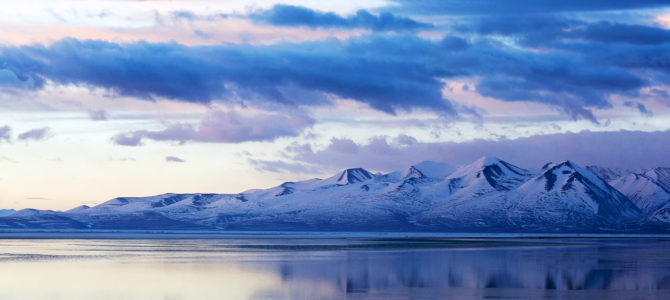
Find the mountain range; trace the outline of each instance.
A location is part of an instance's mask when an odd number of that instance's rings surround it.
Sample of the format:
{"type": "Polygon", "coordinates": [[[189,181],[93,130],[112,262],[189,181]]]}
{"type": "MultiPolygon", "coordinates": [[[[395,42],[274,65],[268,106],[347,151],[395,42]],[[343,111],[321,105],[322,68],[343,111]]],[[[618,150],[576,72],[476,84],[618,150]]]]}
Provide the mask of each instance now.
{"type": "Polygon", "coordinates": [[[284,183],[273,188],[250,190],[235,194],[165,194],[148,197],[119,197],[92,207],[81,206],[65,211],[23,209],[0,217],[0,229],[7,229],[168,230],[348,231],[426,231],[449,232],[545,232],[549,233],[592,232],[667,232],[670,227],[670,168],[627,170],[590,166],[582,167],[573,162],[549,163],[536,170],[524,169],[494,157],[484,157],[472,163],[456,167],[446,163],[426,161],[392,173],[374,173],[361,168],[346,169],[328,178],[284,183]]]}

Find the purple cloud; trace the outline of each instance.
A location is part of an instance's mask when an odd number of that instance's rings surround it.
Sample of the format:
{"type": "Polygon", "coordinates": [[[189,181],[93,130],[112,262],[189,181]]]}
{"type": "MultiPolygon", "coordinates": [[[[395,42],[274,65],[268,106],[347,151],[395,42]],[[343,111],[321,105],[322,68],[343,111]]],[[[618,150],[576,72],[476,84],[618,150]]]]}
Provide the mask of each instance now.
{"type": "Polygon", "coordinates": [[[51,135],[49,127],[45,127],[43,128],[33,129],[22,133],[18,135],[18,140],[22,140],[26,141],[29,140],[33,140],[37,141],[46,139],[47,138],[51,135]]]}
{"type": "Polygon", "coordinates": [[[11,127],[7,125],[0,127],[0,142],[2,141],[6,142],[10,142],[11,138],[11,127]]]}
{"type": "Polygon", "coordinates": [[[397,136],[395,140],[399,145],[403,145],[404,146],[416,144],[418,142],[416,138],[403,134],[401,134],[397,136]]]}
{"type": "Polygon", "coordinates": [[[96,110],[94,111],[89,111],[89,118],[94,121],[104,121],[108,120],[108,115],[106,111],[104,110],[96,110]]]}
{"type": "Polygon", "coordinates": [[[186,161],[178,157],[174,156],[166,156],[165,159],[166,162],[173,162],[182,163],[186,162],[186,161]]]}
{"type": "Polygon", "coordinates": [[[570,133],[543,135],[514,139],[504,139],[497,141],[481,140],[459,143],[453,142],[400,144],[398,138],[376,137],[363,144],[358,144],[348,139],[333,139],[324,150],[314,150],[309,144],[294,144],[287,148],[287,153],[296,162],[320,166],[330,170],[351,167],[362,167],[378,171],[389,171],[401,169],[424,160],[442,161],[457,164],[469,163],[483,156],[495,156],[527,168],[537,168],[544,163],[571,160],[584,165],[598,165],[612,167],[631,168],[665,166],[670,166],[670,157],[667,153],[670,148],[670,130],[653,132],[630,131],[600,132],[583,131],[578,133],[570,133]]]}
{"type": "Polygon", "coordinates": [[[207,115],[197,127],[190,124],[179,123],[171,125],[162,130],[156,131],[141,130],[118,134],[112,138],[113,142],[119,145],[130,146],[138,146],[142,144],[143,139],[147,139],[159,141],[173,141],[181,143],[192,142],[223,143],[235,143],[249,141],[271,141],[279,137],[297,136],[305,129],[313,125],[315,121],[307,115],[301,114],[287,114],[279,112],[270,112],[266,111],[260,112],[246,113],[215,111],[207,115]]]}
{"type": "Polygon", "coordinates": [[[257,170],[261,172],[288,173],[314,174],[320,171],[317,167],[301,163],[293,163],[276,160],[262,160],[248,159],[248,162],[257,170]]]}

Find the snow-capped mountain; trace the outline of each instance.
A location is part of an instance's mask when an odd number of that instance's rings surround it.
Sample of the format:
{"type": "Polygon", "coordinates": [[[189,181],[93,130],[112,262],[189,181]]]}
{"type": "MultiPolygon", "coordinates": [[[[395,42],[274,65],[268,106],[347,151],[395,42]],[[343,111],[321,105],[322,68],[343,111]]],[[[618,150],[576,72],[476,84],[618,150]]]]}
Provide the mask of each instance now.
{"type": "Polygon", "coordinates": [[[670,168],[658,167],[659,168],[630,170],[606,168],[595,166],[586,167],[608,182],[615,188],[631,200],[647,217],[652,220],[670,223],[670,168]]]}
{"type": "Polygon", "coordinates": [[[644,174],[631,173],[629,174],[615,179],[610,182],[613,187],[622,192],[641,210],[646,213],[650,213],[662,207],[666,202],[670,201],[670,192],[660,185],[653,179],[644,174]]]}
{"type": "Polygon", "coordinates": [[[624,195],[590,171],[581,167],[569,161],[563,163],[546,165],[541,173],[532,178],[515,190],[506,195],[508,206],[512,220],[520,226],[534,226],[539,224],[545,224],[573,226],[577,228],[587,228],[595,226],[617,225],[619,223],[628,223],[640,219],[642,215],[638,208],[624,195]],[[538,216],[537,212],[544,212],[538,216]]]}
{"type": "Polygon", "coordinates": [[[660,168],[632,172],[593,167],[583,168],[570,161],[546,165],[536,172],[521,168],[497,158],[484,157],[472,163],[457,167],[445,163],[425,161],[391,173],[374,173],[361,168],[346,169],[328,178],[283,183],[273,188],[249,190],[236,194],[165,194],[149,197],[119,197],[92,207],[81,206],[62,212],[31,210],[21,210],[0,218],[0,228],[134,229],[243,230],[410,231],[582,232],[595,231],[663,231],[670,220],[670,202],[665,197],[670,179],[668,169],[660,168]]]}
{"type": "Polygon", "coordinates": [[[422,197],[431,202],[431,207],[422,212],[417,218],[417,222],[432,227],[458,228],[460,230],[502,230],[508,228],[507,213],[504,203],[504,197],[506,193],[516,188],[532,176],[531,172],[495,158],[489,157],[483,157],[473,163],[459,167],[453,172],[440,181],[422,188],[422,197]]]}
{"type": "Polygon", "coordinates": [[[11,214],[15,212],[15,210],[13,209],[0,209],[0,217],[3,216],[11,214]]]}
{"type": "Polygon", "coordinates": [[[610,168],[592,165],[586,167],[586,169],[597,175],[597,176],[606,181],[609,182],[618,178],[626,175],[634,171],[617,168],[610,168]]]}

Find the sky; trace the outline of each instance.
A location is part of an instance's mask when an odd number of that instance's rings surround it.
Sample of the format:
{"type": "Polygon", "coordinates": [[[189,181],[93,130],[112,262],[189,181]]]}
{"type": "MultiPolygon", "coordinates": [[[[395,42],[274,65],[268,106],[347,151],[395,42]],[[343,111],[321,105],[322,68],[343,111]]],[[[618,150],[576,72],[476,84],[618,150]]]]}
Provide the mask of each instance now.
{"type": "Polygon", "coordinates": [[[118,196],[146,196],[164,193],[236,193],[253,188],[267,188],[289,181],[328,177],[345,168],[362,167],[377,173],[399,170],[427,159],[458,165],[471,162],[482,156],[495,156],[524,168],[537,169],[546,162],[571,160],[579,164],[621,168],[645,168],[670,165],[670,4],[666,1],[647,0],[573,1],[526,0],[416,1],[396,0],[352,1],[38,1],[0,1],[0,208],[33,208],[63,210],[83,204],[94,205],[118,196]]]}

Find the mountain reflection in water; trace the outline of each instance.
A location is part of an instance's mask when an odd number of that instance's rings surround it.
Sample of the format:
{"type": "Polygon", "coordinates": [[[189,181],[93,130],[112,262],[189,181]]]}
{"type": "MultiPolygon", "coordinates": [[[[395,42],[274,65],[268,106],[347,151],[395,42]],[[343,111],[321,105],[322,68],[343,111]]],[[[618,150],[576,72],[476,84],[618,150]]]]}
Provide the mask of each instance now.
{"type": "Polygon", "coordinates": [[[248,238],[244,239],[140,240],[0,240],[0,299],[128,299],[432,299],[481,299],[494,298],[517,299],[670,299],[670,240],[662,239],[455,239],[447,238],[385,239],[351,238],[248,238]]]}

